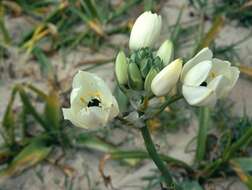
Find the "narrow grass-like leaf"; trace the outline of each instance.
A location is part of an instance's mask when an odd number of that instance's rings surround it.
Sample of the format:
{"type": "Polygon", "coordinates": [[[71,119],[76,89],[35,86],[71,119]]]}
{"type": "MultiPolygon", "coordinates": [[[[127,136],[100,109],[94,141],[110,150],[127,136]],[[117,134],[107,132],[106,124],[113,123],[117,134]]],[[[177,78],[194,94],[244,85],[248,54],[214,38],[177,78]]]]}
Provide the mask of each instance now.
{"type": "Polygon", "coordinates": [[[2,124],[4,128],[4,132],[3,137],[4,139],[6,144],[12,145],[14,143],[15,139],[15,133],[14,135],[15,127],[15,120],[13,112],[13,105],[17,92],[18,88],[16,87],[14,87],[12,91],[12,93],[9,101],[5,112],[3,118],[2,124]]]}
{"type": "Polygon", "coordinates": [[[9,42],[10,44],[11,39],[7,29],[6,29],[4,17],[5,15],[5,10],[3,5],[1,1],[0,4],[0,30],[3,35],[4,42],[8,44],[9,42]]]}
{"type": "Polygon", "coordinates": [[[241,157],[239,158],[233,158],[232,160],[238,164],[239,164],[242,169],[247,172],[251,172],[252,170],[252,158],[250,157],[241,157]]]}
{"type": "Polygon", "coordinates": [[[0,150],[0,164],[3,164],[7,161],[13,156],[14,152],[9,149],[10,148],[5,147],[1,147],[0,150]]]}
{"type": "Polygon", "coordinates": [[[42,118],[42,117],[36,110],[32,104],[30,100],[22,86],[19,86],[19,92],[21,99],[23,103],[26,108],[26,111],[31,114],[34,118],[34,119],[38,121],[45,130],[49,130],[49,126],[47,124],[42,118]]]}
{"type": "Polygon", "coordinates": [[[182,186],[183,190],[203,190],[203,189],[198,182],[194,181],[186,181],[182,183],[182,186]]]}
{"type": "Polygon", "coordinates": [[[211,44],[214,40],[220,31],[224,24],[224,20],[223,16],[217,16],[212,26],[203,38],[196,50],[196,52],[205,47],[207,47],[211,45],[211,44]]]}
{"type": "Polygon", "coordinates": [[[54,91],[50,91],[52,92],[47,97],[45,107],[44,113],[45,115],[45,121],[46,121],[48,126],[50,126],[50,128],[59,129],[60,127],[60,103],[58,93],[54,91]]]}
{"type": "Polygon", "coordinates": [[[38,62],[40,65],[41,70],[43,74],[50,78],[52,77],[53,71],[52,65],[50,61],[40,48],[36,47],[34,47],[33,50],[33,52],[38,61],[38,62]]]}
{"type": "Polygon", "coordinates": [[[242,168],[239,164],[240,163],[238,163],[233,160],[232,160],[229,162],[231,167],[236,173],[239,177],[240,179],[248,188],[250,190],[252,189],[252,176],[251,176],[244,170],[242,168]]]}
{"type": "Polygon", "coordinates": [[[34,141],[23,149],[14,159],[7,168],[0,171],[0,181],[2,181],[11,176],[19,174],[26,169],[27,169],[35,165],[45,159],[48,155],[52,149],[52,147],[48,147],[43,141],[34,141]]]}

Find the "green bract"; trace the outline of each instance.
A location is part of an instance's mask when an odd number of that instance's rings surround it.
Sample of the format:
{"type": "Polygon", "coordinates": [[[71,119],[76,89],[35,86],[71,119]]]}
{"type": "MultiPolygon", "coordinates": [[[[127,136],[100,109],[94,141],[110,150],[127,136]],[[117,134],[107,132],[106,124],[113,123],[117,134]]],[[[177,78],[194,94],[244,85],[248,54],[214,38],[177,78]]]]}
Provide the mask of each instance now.
{"type": "Polygon", "coordinates": [[[153,79],[158,73],[158,72],[155,68],[151,68],[151,69],[146,77],[144,85],[144,89],[148,92],[146,93],[152,93],[151,90],[151,84],[153,79]]]}
{"type": "Polygon", "coordinates": [[[143,86],[143,80],[139,69],[136,63],[130,63],[128,69],[129,86],[131,88],[135,90],[142,90],[143,86]]]}

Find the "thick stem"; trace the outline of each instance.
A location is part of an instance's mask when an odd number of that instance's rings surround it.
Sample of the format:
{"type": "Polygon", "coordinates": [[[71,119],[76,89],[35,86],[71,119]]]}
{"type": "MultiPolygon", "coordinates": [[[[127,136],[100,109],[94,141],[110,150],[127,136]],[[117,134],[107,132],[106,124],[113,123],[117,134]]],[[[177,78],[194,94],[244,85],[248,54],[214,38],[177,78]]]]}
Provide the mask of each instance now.
{"type": "Polygon", "coordinates": [[[160,171],[164,179],[167,186],[168,187],[171,189],[177,190],[181,190],[181,187],[177,186],[178,185],[174,183],[170,173],[167,169],[165,165],[158,154],[152,140],[147,126],[141,128],[141,132],[145,143],[146,148],[149,154],[149,155],[157,167],[160,171]]]}
{"type": "Polygon", "coordinates": [[[196,161],[200,162],[201,161],[204,159],[205,152],[206,150],[207,133],[209,121],[210,116],[209,113],[209,109],[205,107],[201,107],[203,108],[200,108],[199,123],[199,128],[198,132],[197,141],[196,158],[195,156],[196,161]]]}

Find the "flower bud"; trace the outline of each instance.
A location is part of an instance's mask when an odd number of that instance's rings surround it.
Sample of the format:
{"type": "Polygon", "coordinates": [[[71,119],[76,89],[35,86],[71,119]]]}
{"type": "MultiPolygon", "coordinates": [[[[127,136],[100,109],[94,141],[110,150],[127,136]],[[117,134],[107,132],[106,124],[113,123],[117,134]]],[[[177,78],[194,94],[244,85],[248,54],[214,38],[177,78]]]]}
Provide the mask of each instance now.
{"type": "Polygon", "coordinates": [[[142,90],[143,86],[143,82],[140,71],[136,63],[130,63],[128,67],[128,76],[129,82],[128,80],[130,88],[137,90],[142,90]]]}
{"type": "Polygon", "coordinates": [[[171,63],[164,68],[156,75],[151,84],[151,89],[154,95],[155,94],[157,96],[162,96],[168,94],[175,86],[178,81],[182,68],[182,61],[181,59],[177,59],[171,63]]]}
{"type": "Polygon", "coordinates": [[[174,51],[173,43],[169,40],[167,40],[162,43],[164,44],[162,44],[157,52],[157,56],[160,57],[163,62],[164,67],[165,66],[168,64],[169,64],[173,57],[174,51]]]}
{"type": "Polygon", "coordinates": [[[120,85],[127,84],[128,80],[128,73],[127,75],[128,66],[127,59],[123,51],[120,51],[117,56],[116,58],[115,67],[115,72],[117,80],[120,85]]]}
{"type": "Polygon", "coordinates": [[[156,14],[154,14],[149,11],[147,12],[145,12],[138,17],[133,26],[131,33],[129,42],[129,46],[131,50],[135,50],[146,47],[150,47],[154,45],[155,41],[156,41],[160,34],[162,22],[161,16],[156,14]]]}
{"type": "Polygon", "coordinates": [[[145,79],[144,88],[149,94],[151,91],[151,85],[152,81],[154,78],[158,73],[158,72],[155,68],[151,68],[151,69],[147,75],[145,79]]]}

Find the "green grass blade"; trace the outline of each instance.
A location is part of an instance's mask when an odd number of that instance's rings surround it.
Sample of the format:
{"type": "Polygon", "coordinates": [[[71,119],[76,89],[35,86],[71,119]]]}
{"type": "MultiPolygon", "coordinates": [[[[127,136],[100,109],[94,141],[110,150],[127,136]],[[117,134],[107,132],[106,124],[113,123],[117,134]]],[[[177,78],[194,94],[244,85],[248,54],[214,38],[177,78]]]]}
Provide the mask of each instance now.
{"type": "Polygon", "coordinates": [[[14,175],[19,174],[26,169],[27,169],[35,165],[45,159],[51,151],[52,149],[52,147],[48,147],[43,140],[39,141],[35,141],[30,144],[23,149],[13,160],[7,168],[0,171],[0,181],[2,181],[9,177],[13,176],[14,175]]]}

